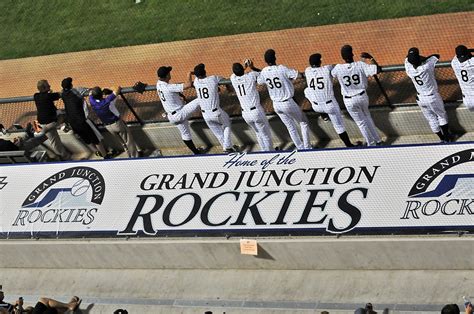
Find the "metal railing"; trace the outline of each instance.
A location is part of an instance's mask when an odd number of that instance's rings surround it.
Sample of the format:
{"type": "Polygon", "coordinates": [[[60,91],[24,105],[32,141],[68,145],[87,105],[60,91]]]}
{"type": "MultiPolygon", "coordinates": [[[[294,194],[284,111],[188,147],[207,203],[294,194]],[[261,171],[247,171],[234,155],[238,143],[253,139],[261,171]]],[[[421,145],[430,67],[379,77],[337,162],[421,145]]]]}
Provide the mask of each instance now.
{"type": "MultiPolygon", "coordinates": [[[[403,65],[382,66],[382,72],[378,75],[380,86],[373,80],[369,80],[368,94],[372,106],[384,106],[416,103],[415,99],[416,93],[414,86],[406,74],[403,65]]],[[[141,94],[137,92],[131,87],[126,87],[121,90],[125,98],[117,100],[117,107],[121,113],[124,120],[130,123],[139,122],[146,123],[167,121],[166,116],[156,91],[155,81],[146,87],[145,91],[141,94]]],[[[0,116],[4,125],[11,125],[15,123],[24,124],[30,122],[36,118],[36,109],[32,96],[17,97],[0,99],[0,116]]],[[[436,76],[441,96],[447,102],[455,102],[461,98],[461,92],[457,81],[449,62],[439,62],[436,67],[436,76]]],[[[220,95],[221,107],[232,116],[240,116],[241,110],[235,92],[227,91],[220,95]]],[[[298,103],[303,105],[303,110],[311,110],[309,103],[304,101],[304,90],[306,83],[304,79],[295,81],[295,97],[298,103]]],[[[274,113],[272,104],[265,87],[259,86],[259,91],[262,104],[268,114],[274,113]]],[[[197,97],[193,88],[184,93],[186,98],[190,100],[197,97]]],[[[338,83],[334,87],[336,97],[341,105],[343,104],[338,83]]],[[[225,79],[220,82],[221,85],[231,84],[229,80],[225,79]]],[[[201,113],[197,112],[193,118],[201,118],[201,113]]],[[[57,108],[63,108],[62,102],[58,101],[57,108]]]]}

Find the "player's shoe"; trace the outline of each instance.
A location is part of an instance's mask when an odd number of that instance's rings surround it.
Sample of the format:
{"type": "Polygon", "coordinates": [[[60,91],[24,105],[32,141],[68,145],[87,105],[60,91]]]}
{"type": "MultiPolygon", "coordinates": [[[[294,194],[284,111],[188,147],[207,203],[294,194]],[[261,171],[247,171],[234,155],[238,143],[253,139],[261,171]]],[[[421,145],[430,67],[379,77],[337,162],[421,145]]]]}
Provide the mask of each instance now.
{"type": "Polygon", "coordinates": [[[325,113],[320,113],[320,115],[323,120],[323,121],[328,122],[330,122],[331,121],[329,115],[325,113]]]}

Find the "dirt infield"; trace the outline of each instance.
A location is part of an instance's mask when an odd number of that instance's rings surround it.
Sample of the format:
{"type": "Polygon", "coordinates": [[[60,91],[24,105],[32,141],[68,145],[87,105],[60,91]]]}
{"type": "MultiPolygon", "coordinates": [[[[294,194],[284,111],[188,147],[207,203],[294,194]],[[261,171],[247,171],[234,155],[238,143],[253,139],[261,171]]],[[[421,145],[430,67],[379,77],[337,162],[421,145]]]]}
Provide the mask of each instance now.
{"type": "Polygon", "coordinates": [[[134,82],[140,80],[153,85],[156,81],[156,69],[161,65],[174,65],[173,77],[174,81],[184,81],[187,73],[199,62],[206,63],[209,74],[218,74],[228,77],[232,63],[247,57],[253,57],[257,66],[263,66],[262,54],[268,48],[274,48],[277,52],[278,62],[302,70],[306,67],[308,56],[315,51],[323,53],[323,63],[339,63],[339,48],[344,44],[348,43],[352,45],[356,53],[363,51],[371,52],[382,65],[402,63],[408,49],[413,46],[419,47],[422,54],[439,53],[443,60],[450,60],[454,53],[454,47],[461,43],[473,46],[472,40],[474,12],[459,13],[334,25],[238,35],[138,46],[115,48],[20,59],[0,61],[0,98],[30,95],[35,92],[36,82],[40,79],[48,79],[55,90],[59,90],[61,78],[72,75],[77,86],[107,86],[114,85],[131,86],[134,82]]]}

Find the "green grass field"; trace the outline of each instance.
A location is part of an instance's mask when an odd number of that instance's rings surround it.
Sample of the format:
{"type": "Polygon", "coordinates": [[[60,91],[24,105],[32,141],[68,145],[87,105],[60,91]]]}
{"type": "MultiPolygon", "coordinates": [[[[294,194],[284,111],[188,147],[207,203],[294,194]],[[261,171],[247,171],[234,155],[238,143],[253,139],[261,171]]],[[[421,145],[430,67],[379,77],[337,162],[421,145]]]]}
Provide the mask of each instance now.
{"type": "Polygon", "coordinates": [[[0,37],[0,59],[9,59],[74,51],[181,40],[244,33],[371,20],[474,10],[474,2],[470,0],[363,0],[348,1],[342,0],[270,0],[264,1],[241,0],[237,1],[223,0],[180,0],[172,1],[144,0],[136,5],[134,0],[0,0],[0,18],[1,22],[0,37]]]}

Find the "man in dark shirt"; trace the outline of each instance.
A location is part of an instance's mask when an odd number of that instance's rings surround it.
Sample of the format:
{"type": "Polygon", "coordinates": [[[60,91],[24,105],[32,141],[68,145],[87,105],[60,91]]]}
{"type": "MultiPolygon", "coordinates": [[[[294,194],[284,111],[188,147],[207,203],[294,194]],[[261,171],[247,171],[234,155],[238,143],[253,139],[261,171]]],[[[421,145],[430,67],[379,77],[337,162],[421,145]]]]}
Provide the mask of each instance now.
{"type": "Polygon", "coordinates": [[[14,305],[4,302],[4,295],[3,291],[0,291],[0,313],[14,313],[14,305]]]}
{"type": "Polygon", "coordinates": [[[107,158],[108,156],[104,147],[101,142],[103,138],[91,120],[87,119],[88,113],[87,105],[79,91],[73,88],[72,79],[71,77],[67,77],[62,81],[61,85],[63,89],[61,95],[61,97],[64,103],[66,113],[69,123],[73,130],[89,147],[94,152],[98,151],[102,157],[107,158]]]}
{"type": "Polygon", "coordinates": [[[57,121],[57,109],[54,104],[60,97],[59,93],[55,93],[51,92],[50,86],[47,80],[39,80],[37,86],[39,92],[34,94],[34,99],[37,109],[37,119],[51,143],[53,150],[59,155],[62,160],[66,160],[70,159],[71,155],[64,146],[57,131],[58,122],[57,121]]]}
{"type": "Polygon", "coordinates": [[[130,131],[126,124],[120,119],[120,115],[115,105],[116,96],[120,94],[120,87],[114,88],[109,95],[104,95],[104,91],[100,87],[96,86],[91,90],[89,98],[90,104],[96,114],[103,123],[107,130],[118,137],[127,152],[129,157],[135,158],[139,156],[137,147],[130,131]]]}

